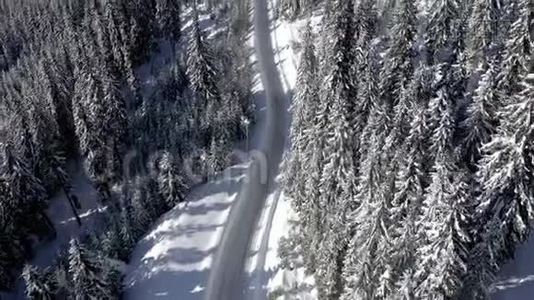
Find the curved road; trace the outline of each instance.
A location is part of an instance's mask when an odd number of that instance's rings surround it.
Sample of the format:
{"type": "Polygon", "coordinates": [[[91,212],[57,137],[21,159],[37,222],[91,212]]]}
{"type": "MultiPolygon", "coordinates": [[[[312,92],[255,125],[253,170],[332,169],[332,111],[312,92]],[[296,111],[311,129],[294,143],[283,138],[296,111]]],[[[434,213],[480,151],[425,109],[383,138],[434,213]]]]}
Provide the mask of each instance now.
{"type": "Polygon", "coordinates": [[[275,177],[278,175],[280,163],[282,159],[286,137],[285,131],[287,119],[287,102],[275,61],[270,34],[270,24],[267,0],[254,0],[254,27],[255,49],[261,71],[261,79],[267,96],[267,122],[258,152],[253,159],[248,170],[248,181],[243,186],[239,194],[236,204],[232,210],[210,272],[206,294],[206,300],[237,300],[243,298],[244,286],[244,266],[249,253],[251,239],[256,228],[257,222],[267,196],[273,187],[275,177]]]}

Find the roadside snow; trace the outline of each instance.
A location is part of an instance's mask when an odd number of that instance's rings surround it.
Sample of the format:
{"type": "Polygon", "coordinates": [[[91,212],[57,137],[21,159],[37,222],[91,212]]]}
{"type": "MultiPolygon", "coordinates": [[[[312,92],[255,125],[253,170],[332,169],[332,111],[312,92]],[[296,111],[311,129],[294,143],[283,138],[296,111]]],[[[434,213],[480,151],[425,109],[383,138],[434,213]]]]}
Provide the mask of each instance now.
{"type": "MultiPolygon", "coordinates": [[[[248,292],[245,299],[261,300],[270,299],[291,299],[312,300],[318,298],[313,277],[306,275],[303,268],[292,270],[279,269],[280,259],[278,255],[278,251],[280,240],[288,235],[290,228],[290,222],[297,217],[291,207],[290,200],[284,196],[279,185],[280,178],[276,178],[276,191],[268,197],[258,226],[258,230],[251,246],[252,256],[247,266],[247,271],[249,275],[248,292]],[[277,296],[283,291],[283,296],[277,296]]],[[[291,94],[295,86],[297,78],[297,71],[300,49],[300,34],[308,19],[304,18],[293,22],[282,20],[272,20],[271,37],[277,65],[285,92],[291,94]]],[[[310,19],[312,27],[318,32],[322,13],[318,10],[310,19]]],[[[270,18],[273,19],[274,2],[269,0],[270,18]]],[[[290,149],[288,143],[286,150],[290,149]]]]}
{"type": "Polygon", "coordinates": [[[138,244],[133,254],[126,273],[124,299],[202,299],[206,285],[207,276],[218,244],[230,211],[243,180],[247,165],[240,165],[228,169],[232,174],[194,189],[187,197],[187,201],[165,214],[150,233],[138,244]]]}
{"type": "Polygon", "coordinates": [[[534,259],[532,259],[534,252],[534,234],[531,234],[526,243],[519,246],[515,254],[515,259],[504,265],[499,274],[497,282],[493,286],[493,291],[492,300],[522,300],[533,299],[534,287],[534,259]]]}

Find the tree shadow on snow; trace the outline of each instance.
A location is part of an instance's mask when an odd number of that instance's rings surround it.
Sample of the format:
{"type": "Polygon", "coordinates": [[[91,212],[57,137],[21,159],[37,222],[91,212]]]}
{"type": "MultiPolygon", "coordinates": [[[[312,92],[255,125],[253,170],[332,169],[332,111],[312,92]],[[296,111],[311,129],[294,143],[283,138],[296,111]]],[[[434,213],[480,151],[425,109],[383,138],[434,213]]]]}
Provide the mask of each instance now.
{"type": "Polygon", "coordinates": [[[230,167],[232,176],[222,176],[206,184],[197,187],[188,195],[187,200],[166,214],[153,226],[153,230],[144,237],[138,244],[132,255],[127,276],[124,281],[125,288],[124,299],[203,299],[210,265],[218,246],[214,239],[218,236],[216,231],[222,232],[228,214],[224,211],[229,211],[244,179],[245,165],[230,167]]]}

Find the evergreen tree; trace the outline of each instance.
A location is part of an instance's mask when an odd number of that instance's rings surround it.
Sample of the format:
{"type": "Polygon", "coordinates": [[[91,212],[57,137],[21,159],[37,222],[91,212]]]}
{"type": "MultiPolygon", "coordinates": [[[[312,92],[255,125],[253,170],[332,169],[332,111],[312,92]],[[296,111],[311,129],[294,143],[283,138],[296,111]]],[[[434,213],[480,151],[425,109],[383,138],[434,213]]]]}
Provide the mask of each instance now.
{"type": "Polygon", "coordinates": [[[133,218],[133,207],[129,203],[125,203],[120,212],[120,230],[119,232],[121,244],[121,251],[119,254],[118,258],[124,261],[128,261],[130,254],[135,246],[137,241],[140,237],[140,231],[136,230],[135,225],[133,218]]]}
{"type": "Polygon", "coordinates": [[[128,6],[128,15],[130,18],[129,34],[131,42],[130,46],[131,48],[131,61],[134,66],[144,61],[152,47],[154,28],[155,30],[155,0],[132,0],[128,6]]]}
{"type": "Polygon", "coordinates": [[[382,70],[380,86],[381,96],[387,105],[391,108],[398,103],[402,92],[408,85],[413,75],[413,67],[412,63],[413,51],[413,44],[415,40],[416,31],[415,16],[415,9],[413,1],[405,0],[400,0],[395,7],[395,19],[390,38],[391,44],[386,52],[383,69],[382,70]]]}
{"type": "Polygon", "coordinates": [[[377,12],[376,1],[370,0],[364,0],[359,2],[356,9],[356,13],[358,41],[359,46],[363,52],[368,48],[371,41],[375,36],[377,30],[378,24],[378,19],[377,12]]]}
{"type": "Polygon", "coordinates": [[[286,243],[288,247],[287,253],[293,253],[297,255],[302,255],[306,267],[310,270],[314,270],[314,253],[306,250],[310,248],[319,225],[314,218],[318,212],[318,197],[311,197],[307,190],[308,174],[304,167],[304,163],[314,160],[313,145],[313,124],[318,103],[317,73],[318,63],[315,53],[314,39],[311,26],[308,22],[303,32],[304,45],[298,70],[297,93],[291,108],[294,115],[290,135],[292,151],[286,157],[284,163],[284,186],[287,196],[293,198],[293,206],[299,214],[299,221],[295,224],[297,228],[292,232],[286,243]],[[292,245],[299,245],[296,250],[292,245]]]}
{"type": "Polygon", "coordinates": [[[290,20],[295,20],[297,17],[305,12],[309,11],[314,8],[315,4],[319,1],[315,0],[282,0],[277,3],[276,11],[278,16],[281,16],[290,20]]]}
{"type": "Polygon", "coordinates": [[[23,230],[27,230],[30,232],[40,232],[37,230],[44,228],[48,228],[49,221],[44,213],[46,193],[39,179],[34,176],[28,167],[27,163],[17,157],[9,145],[0,145],[0,160],[3,164],[0,168],[0,177],[4,186],[4,203],[5,207],[12,215],[17,227],[23,230]]]}
{"type": "Polygon", "coordinates": [[[376,54],[377,48],[372,44],[372,40],[375,36],[377,21],[376,10],[374,1],[361,1],[357,9],[358,29],[359,38],[357,44],[357,58],[360,62],[356,67],[357,80],[356,84],[357,88],[356,95],[357,102],[354,116],[352,121],[354,132],[357,154],[354,158],[359,159],[365,156],[366,146],[368,141],[365,130],[373,108],[377,105],[379,94],[379,86],[377,72],[378,66],[376,54]]]}
{"type": "Polygon", "coordinates": [[[120,177],[122,170],[122,158],[126,152],[126,148],[128,144],[128,130],[127,109],[126,102],[118,86],[114,84],[110,77],[104,80],[103,92],[104,96],[100,106],[106,109],[100,114],[95,115],[102,123],[94,129],[99,130],[94,133],[101,137],[101,141],[105,141],[105,148],[99,151],[105,151],[104,155],[107,161],[105,162],[108,167],[107,171],[113,179],[120,177]]]}
{"type": "MultiPolygon", "coordinates": [[[[377,65],[375,62],[375,58],[372,54],[375,49],[369,46],[364,50],[362,57],[362,69],[359,73],[360,77],[358,88],[358,110],[355,120],[355,131],[358,144],[358,155],[359,159],[365,158],[370,145],[371,136],[376,128],[369,123],[377,124],[381,122],[382,118],[390,118],[382,105],[379,89],[378,76],[376,71],[377,65]]],[[[387,130],[387,128],[382,129],[387,130]]]]}
{"type": "Polygon", "coordinates": [[[505,49],[502,55],[502,66],[498,78],[498,86],[500,97],[498,105],[505,106],[509,95],[521,92],[522,88],[519,84],[522,78],[527,75],[529,68],[530,57],[532,53],[532,40],[531,36],[532,28],[532,3],[528,0],[512,1],[513,8],[517,11],[516,18],[509,30],[507,36],[508,38],[505,44],[505,49]]]}
{"type": "Polygon", "coordinates": [[[198,23],[198,16],[195,14],[193,25],[189,39],[187,52],[188,56],[187,65],[187,72],[192,89],[195,93],[196,97],[196,101],[197,113],[196,117],[200,127],[204,141],[204,145],[209,145],[212,141],[212,137],[216,129],[212,121],[215,119],[216,114],[219,110],[221,105],[221,94],[217,82],[219,78],[218,73],[210,53],[210,51],[198,23]]]}
{"type": "Polygon", "coordinates": [[[305,189],[305,175],[303,164],[309,161],[311,153],[307,150],[311,137],[308,128],[313,126],[313,119],[318,100],[317,82],[317,60],[315,54],[314,40],[309,22],[306,26],[303,38],[304,40],[304,45],[300,60],[298,71],[298,79],[296,85],[296,94],[292,106],[293,119],[291,127],[290,140],[291,138],[291,151],[288,157],[286,157],[284,177],[285,192],[287,196],[292,198],[294,206],[299,212],[306,198],[303,192],[305,189]]]}
{"type": "Polygon", "coordinates": [[[470,69],[472,70],[477,68],[477,64],[489,54],[490,47],[496,38],[499,15],[499,0],[478,0],[473,3],[473,7],[469,23],[469,29],[467,38],[469,45],[468,54],[471,60],[471,65],[470,69]]]}
{"type": "Polygon", "coordinates": [[[465,172],[458,165],[450,150],[445,150],[449,153],[441,154],[436,160],[431,174],[432,181],[428,189],[423,203],[421,219],[418,220],[418,231],[425,233],[422,245],[418,248],[416,264],[417,270],[414,275],[419,284],[416,290],[416,298],[425,299],[444,299],[456,297],[463,284],[462,280],[467,272],[468,245],[471,240],[465,221],[469,219],[466,208],[470,205],[469,187],[466,182],[465,172]]]}
{"type": "Polygon", "coordinates": [[[118,258],[122,257],[122,253],[126,250],[122,242],[121,235],[121,225],[120,221],[122,221],[116,211],[111,214],[112,218],[107,221],[109,223],[106,229],[100,237],[95,237],[95,244],[93,248],[97,249],[101,249],[102,253],[108,257],[118,258]]]}
{"type": "Polygon", "coordinates": [[[164,199],[168,208],[172,208],[177,204],[183,201],[185,197],[184,194],[187,188],[186,184],[180,173],[178,168],[177,163],[170,154],[168,154],[163,156],[159,163],[159,172],[158,179],[159,189],[160,193],[164,199]]]}
{"type": "Polygon", "coordinates": [[[144,232],[145,228],[153,221],[149,213],[150,211],[148,208],[149,203],[147,202],[151,199],[147,199],[146,191],[143,188],[143,184],[139,178],[132,184],[132,189],[131,204],[133,212],[131,217],[133,221],[133,227],[137,235],[141,235],[138,233],[144,232]]]}
{"type": "Polygon", "coordinates": [[[160,34],[163,37],[167,37],[175,42],[179,40],[181,34],[180,9],[180,2],[176,0],[156,0],[156,18],[160,34]]]}
{"type": "Polygon", "coordinates": [[[228,129],[228,125],[227,116],[224,110],[220,110],[215,113],[214,128],[212,129],[211,142],[209,147],[207,160],[208,176],[215,176],[219,172],[223,171],[229,164],[231,148],[230,141],[230,133],[228,129]]]}
{"type": "Polygon", "coordinates": [[[112,293],[112,283],[106,280],[111,268],[105,265],[105,260],[98,257],[84,247],[75,239],[70,241],[69,256],[69,266],[68,271],[72,286],[71,297],[74,299],[113,299],[115,298],[112,293]]]}
{"type": "Polygon", "coordinates": [[[319,186],[321,193],[321,205],[325,217],[327,221],[324,227],[323,245],[319,250],[318,267],[316,273],[320,294],[325,298],[335,298],[342,290],[341,270],[348,240],[344,228],[345,214],[355,207],[356,203],[353,203],[356,186],[356,171],[354,135],[351,122],[355,109],[354,97],[356,93],[354,74],[355,67],[354,63],[355,53],[351,46],[354,41],[355,32],[354,13],[354,6],[352,1],[336,1],[335,6],[334,24],[330,29],[330,36],[335,37],[326,55],[325,61],[330,67],[324,80],[320,94],[320,100],[330,107],[331,111],[327,115],[327,125],[324,129],[326,141],[324,151],[326,159],[319,186]]]}
{"type": "Polygon", "coordinates": [[[468,162],[474,166],[480,157],[480,147],[490,141],[491,135],[495,132],[498,122],[496,111],[498,107],[497,100],[497,84],[496,80],[497,72],[495,63],[489,63],[487,71],[482,77],[478,87],[475,91],[471,102],[466,111],[467,117],[460,125],[462,130],[466,134],[462,142],[463,152],[468,162]]]}
{"type": "Polygon", "coordinates": [[[435,60],[441,61],[441,57],[436,57],[436,54],[440,54],[447,51],[453,42],[457,40],[459,32],[458,31],[461,21],[460,14],[461,16],[462,3],[458,0],[433,0],[430,5],[429,15],[427,19],[427,24],[425,32],[425,43],[427,48],[428,54],[427,58],[430,64],[434,64],[435,60]]]}
{"type": "Polygon", "coordinates": [[[361,204],[349,217],[348,226],[348,232],[352,234],[344,264],[343,277],[347,282],[341,299],[384,299],[388,297],[391,287],[381,286],[384,281],[380,278],[384,270],[383,259],[387,245],[385,239],[387,232],[383,231],[388,227],[388,219],[389,205],[386,201],[386,197],[382,183],[380,161],[378,157],[378,152],[381,146],[378,118],[373,118],[368,126],[376,126],[376,131],[371,136],[370,147],[365,158],[361,163],[359,181],[358,192],[355,201],[361,204]]]}
{"type": "Polygon", "coordinates": [[[431,100],[429,107],[435,114],[436,122],[432,134],[430,150],[434,158],[434,162],[431,173],[431,182],[425,194],[422,206],[421,215],[416,224],[418,232],[422,234],[422,241],[417,250],[416,270],[414,273],[418,286],[415,293],[417,298],[430,299],[441,299],[455,297],[462,286],[462,279],[467,271],[468,245],[472,238],[467,229],[470,218],[467,214],[467,208],[473,205],[471,200],[469,187],[465,171],[459,163],[454,153],[454,138],[455,125],[453,92],[451,90],[451,74],[446,74],[435,98],[431,100]]]}
{"type": "Polygon", "coordinates": [[[396,159],[400,160],[400,167],[397,172],[395,193],[391,204],[390,217],[391,228],[389,228],[391,242],[389,252],[387,256],[387,264],[391,272],[391,280],[395,282],[398,290],[394,292],[395,299],[414,299],[413,275],[415,264],[417,246],[419,242],[415,222],[420,214],[425,189],[428,185],[427,158],[428,147],[427,142],[428,134],[426,124],[425,106],[414,107],[414,114],[407,139],[397,153],[396,159]]]}
{"type": "Polygon", "coordinates": [[[491,238],[491,240],[481,240],[488,245],[488,256],[493,258],[498,263],[511,257],[517,244],[525,240],[530,230],[534,213],[533,212],[531,192],[531,171],[532,167],[530,163],[532,159],[529,149],[531,148],[531,119],[534,112],[533,100],[534,88],[530,74],[522,83],[524,87],[522,92],[512,97],[511,104],[500,112],[501,123],[496,133],[488,143],[483,146],[483,156],[480,162],[480,170],[477,175],[477,180],[481,187],[482,191],[479,197],[479,203],[478,211],[487,225],[483,227],[482,235],[483,239],[491,238]]]}
{"type": "Polygon", "coordinates": [[[50,300],[54,299],[55,293],[55,285],[50,275],[50,270],[45,270],[41,271],[34,267],[26,264],[22,273],[22,278],[24,279],[26,286],[26,297],[32,300],[36,299],[43,300],[50,300]]]}
{"type": "Polygon", "coordinates": [[[384,162],[380,164],[383,168],[382,172],[384,193],[391,199],[386,201],[390,202],[395,192],[395,178],[399,166],[398,161],[395,157],[394,147],[401,145],[409,130],[409,121],[408,117],[409,113],[412,109],[412,101],[416,98],[421,78],[412,81],[413,71],[412,57],[414,56],[413,46],[416,37],[415,12],[415,7],[411,1],[399,1],[396,5],[394,12],[394,26],[390,29],[391,34],[390,39],[391,44],[386,53],[386,57],[381,76],[381,82],[380,87],[382,100],[386,104],[386,109],[385,113],[389,114],[393,123],[385,133],[387,137],[383,143],[384,147],[382,153],[379,157],[384,162]],[[409,85],[413,82],[414,87],[409,85]]]}
{"type": "Polygon", "coordinates": [[[20,228],[16,228],[13,216],[7,213],[13,211],[7,207],[6,203],[7,201],[5,197],[7,195],[5,182],[0,179],[0,206],[0,284],[0,288],[5,289],[11,288],[14,280],[12,269],[20,266],[25,257],[29,252],[27,248],[24,244],[23,236],[21,236],[20,228]]]}

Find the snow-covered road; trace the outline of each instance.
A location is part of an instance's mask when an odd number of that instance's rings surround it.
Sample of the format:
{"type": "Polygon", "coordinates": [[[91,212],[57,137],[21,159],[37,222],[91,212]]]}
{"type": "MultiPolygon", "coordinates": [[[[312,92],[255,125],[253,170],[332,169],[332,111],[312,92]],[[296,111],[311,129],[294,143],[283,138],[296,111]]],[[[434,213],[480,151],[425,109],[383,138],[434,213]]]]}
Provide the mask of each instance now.
{"type": "Polygon", "coordinates": [[[258,153],[254,157],[249,167],[247,176],[248,180],[239,194],[236,205],[232,211],[210,273],[206,295],[206,300],[229,299],[242,299],[245,288],[244,269],[249,252],[252,237],[255,231],[257,221],[267,197],[274,186],[274,179],[278,174],[286,139],[286,129],[287,101],[275,61],[271,39],[269,14],[267,0],[254,0],[254,20],[255,48],[261,72],[261,77],[267,98],[267,121],[258,153]]]}
{"type": "Polygon", "coordinates": [[[258,120],[251,133],[251,160],[227,169],[217,178],[192,190],[186,202],[178,206],[161,218],[137,246],[132,255],[125,279],[124,299],[178,299],[182,300],[217,299],[267,299],[266,283],[271,279],[264,271],[269,262],[265,262],[267,256],[272,256],[277,243],[272,241],[277,235],[270,235],[276,209],[279,191],[275,185],[288,131],[288,114],[289,98],[284,91],[291,89],[288,84],[282,85],[280,75],[294,79],[296,70],[287,57],[291,56],[289,34],[280,44],[275,31],[279,30],[270,20],[267,0],[240,0],[254,2],[254,29],[250,44],[254,43],[255,52],[251,59],[257,63],[257,75],[254,90],[257,106],[258,120]],[[275,42],[274,50],[271,39],[275,42]]]}

